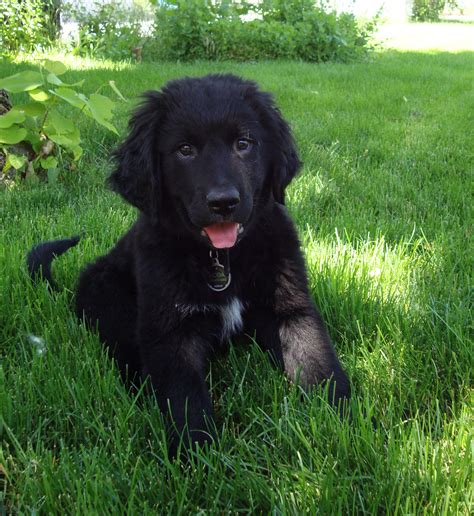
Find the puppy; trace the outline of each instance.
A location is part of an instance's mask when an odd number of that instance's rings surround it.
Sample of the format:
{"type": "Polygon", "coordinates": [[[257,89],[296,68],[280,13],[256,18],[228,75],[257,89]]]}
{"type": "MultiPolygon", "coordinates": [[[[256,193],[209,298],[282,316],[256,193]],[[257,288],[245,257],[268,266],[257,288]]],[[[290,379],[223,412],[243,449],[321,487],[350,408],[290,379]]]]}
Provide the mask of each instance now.
{"type": "MultiPolygon", "coordinates": [[[[230,75],[209,75],[171,81],[161,90],[146,93],[142,104],[131,118],[129,135],[115,153],[116,167],[109,180],[113,189],[139,210],[137,221],[110,252],[85,268],[80,276],[76,298],[76,315],[98,329],[101,339],[111,350],[125,377],[149,378],[159,407],[172,421],[171,454],[175,454],[180,436],[188,443],[203,443],[211,439],[213,409],[206,381],[209,360],[228,340],[241,334],[255,336],[257,342],[284,371],[289,378],[307,387],[327,380],[330,401],[336,404],[350,395],[349,382],[338,360],[323,322],[309,294],[304,262],[295,228],[284,205],[284,191],[301,166],[290,130],[269,94],[260,91],[255,83],[230,75]]],[[[52,259],[77,243],[77,239],[42,243],[31,251],[28,261],[31,275],[41,272],[52,283],[50,267],[52,259]]]]}

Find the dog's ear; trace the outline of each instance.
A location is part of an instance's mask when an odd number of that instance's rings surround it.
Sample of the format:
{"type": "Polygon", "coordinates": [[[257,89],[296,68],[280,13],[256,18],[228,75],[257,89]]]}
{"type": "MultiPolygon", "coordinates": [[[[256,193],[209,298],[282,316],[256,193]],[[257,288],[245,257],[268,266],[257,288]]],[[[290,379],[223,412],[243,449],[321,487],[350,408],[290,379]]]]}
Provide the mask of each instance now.
{"type": "Polygon", "coordinates": [[[144,95],[144,101],[134,113],[129,121],[129,134],[126,139],[113,154],[116,165],[115,169],[108,179],[109,185],[127,201],[152,218],[156,218],[161,194],[160,182],[159,157],[157,150],[158,138],[158,129],[163,113],[163,105],[161,93],[156,92],[149,92],[144,95]]]}
{"type": "Polygon", "coordinates": [[[273,194],[276,201],[284,205],[285,198],[285,189],[298,172],[302,164],[299,158],[295,143],[288,124],[283,118],[275,106],[276,117],[276,124],[279,135],[277,141],[279,146],[280,154],[275,161],[273,167],[273,194]]]}
{"type": "Polygon", "coordinates": [[[274,199],[279,203],[284,204],[284,195],[286,187],[296,175],[302,164],[299,158],[296,146],[290,129],[288,124],[284,119],[275,104],[273,98],[269,93],[261,92],[254,83],[250,83],[251,85],[247,90],[246,97],[260,116],[261,121],[270,134],[272,150],[272,187],[274,199]]]}

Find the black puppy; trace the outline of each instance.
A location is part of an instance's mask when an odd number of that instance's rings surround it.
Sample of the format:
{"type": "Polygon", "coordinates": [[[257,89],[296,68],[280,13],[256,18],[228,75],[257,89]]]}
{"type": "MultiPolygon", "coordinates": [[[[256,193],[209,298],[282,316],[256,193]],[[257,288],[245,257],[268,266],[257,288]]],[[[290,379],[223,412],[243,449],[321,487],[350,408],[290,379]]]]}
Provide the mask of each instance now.
{"type": "MultiPolygon", "coordinates": [[[[331,401],[336,403],[350,395],[349,382],[336,356],[322,320],[309,295],[304,263],[295,229],[284,205],[284,190],[299,169],[300,163],[290,131],[269,94],[259,91],[256,84],[230,75],[211,75],[201,78],[186,78],[170,82],[159,92],[147,92],[144,102],[131,119],[129,136],[115,154],[117,166],[110,178],[111,187],[141,211],[138,220],[110,252],[85,268],[80,277],[76,299],[76,314],[98,328],[101,339],[112,349],[122,371],[150,378],[160,409],[171,417],[177,431],[188,441],[202,443],[210,439],[208,421],[212,419],[213,408],[205,380],[209,359],[229,338],[242,334],[255,335],[258,343],[289,376],[307,387],[328,379],[331,401]]],[[[41,268],[45,277],[51,281],[50,264],[52,258],[77,242],[72,240],[44,243],[33,250],[28,259],[32,275],[41,268]]],[[[175,432],[171,445],[173,454],[178,441],[175,432]]]]}

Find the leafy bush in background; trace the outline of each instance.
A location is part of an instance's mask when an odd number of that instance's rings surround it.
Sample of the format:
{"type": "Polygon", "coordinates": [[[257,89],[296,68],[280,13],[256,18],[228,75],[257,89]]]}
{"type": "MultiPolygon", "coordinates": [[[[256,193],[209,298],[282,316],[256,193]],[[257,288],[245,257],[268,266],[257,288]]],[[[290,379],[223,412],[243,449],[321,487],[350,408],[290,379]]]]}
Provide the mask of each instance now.
{"type": "Polygon", "coordinates": [[[330,12],[308,0],[265,0],[260,4],[255,5],[243,2],[237,4],[229,1],[213,2],[209,0],[174,0],[161,3],[157,9],[155,39],[146,49],[158,58],[171,60],[222,59],[252,60],[277,58],[298,59],[314,62],[333,60],[346,61],[356,58],[367,52],[370,33],[374,28],[374,23],[360,25],[352,14],[330,12]],[[251,21],[243,21],[242,15],[250,15],[251,21]]]}
{"type": "MultiPolygon", "coordinates": [[[[250,60],[283,58],[292,59],[297,56],[297,48],[296,44],[297,32],[296,28],[290,25],[286,26],[278,22],[272,21],[263,23],[259,20],[254,20],[243,23],[239,20],[233,19],[221,19],[212,24],[204,42],[205,48],[200,47],[198,52],[194,46],[192,52],[199,58],[222,60],[228,59],[241,61],[250,60]],[[201,54],[203,49],[206,55],[201,54]]],[[[187,60],[187,50],[183,51],[177,59],[187,60]]]]}
{"type": "Polygon", "coordinates": [[[59,16],[60,0],[0,0],[0,48],[8,52],[29,51],[39,47],[44,48],[48,47],[57,38],[59,31],[59,16]]]}
{"type": "MultiPolygon", "coordinates": [[[[274,21],[294,24],[303,21],[305,17],[314,12],[316,4],[316,0],[262,0],[260,4],[253,6],[254,11],[261,15],[264,21],[274,21]]],[[[323,1],[319,3],[323,6],[323,1]]]]}
{"type": "Polygon", "coordinates": [[[412,10],[412,18],[417,21],[438,21],[441,13],[442,13],[446,6],[457,7],[457,3],[456,0],[414,0],[412,10]]]}
{"type": "Polygon", "coordinates": [[[120,0],[95,0],[87,5],[57,0],[0,0],[0,44],[11,52],[28,51],[49,46],[56,40],[59,33],[59,8],[63,22],[72,21],[78,24],[77,38],[68,47],[74,54],[119,59],[141,57],[142,51],[145,58],[171,60],[222,59],[251,60],[281,58],[317,62],[331,60],[348,61],[366,53],[373,24],[360,25],[350,13],[337,14],[325,8],[323,0],[316,6],[312,0],[264,0],[260,3],[226,0],[135,0],[127,6],[120,0]],[[146,34],[146,26],[151,24],[155,18],[154,35],[146,34]]]}
{"type": "Polygon", "coordinates": [[[239,10],[230,2],[212,2],[208,0],[176,0],[164,2],[157,8],[156,13],[155,31],[153,40],[146,46],[147,54],[160,59],[180,60],[211,59],[216,58],[216,44],[214,40],[215,24],[219,22],[224,22],[228,24],[227,29],[232,26],[233,22],[238,21],[239,10]]]}
{"type": "MultiPolygon", "coordinates": [[[[4,182],[17,176],[34,178],[38,177],[47,178],[54,181],[58,173],[58,165],[64,165],[71,160],[78,160],[82,153],[80,133],[74,121],[64,116],[58,108],[65,104],[69,104],[111,131],[118,133],[111,122],[114,103],[111,99],[97,92],[87,96],[80,91],[85,80],[72,84],[67,84],[60,78],[67,70],[64,64],[54,61],[45,61],[40,71],[26,71],[0,79],[0,92],[3,92],[3,107],[0,117],[0,180],[4,182]],[[16,104],[6,97],[5,91],[11,94],[28,93],[29,102],[22,104],[16,104]]],[[[123,99],[112,80],[108,85],[123,99]]]]}
{"type": "Polygon", "coordinates": [[[92,55],[96,57],[104,57],[114,59],[125,59],[133,56],[134,49],[141,47],[143,40],[143,23],[152,15],[145,2],[141,4],[136,2],[129,6],[124,5],[120,0],[108,0],[104,2],[98,0],[86,8],[83,4],[66,3],[64,7],[64,18],[78,23],[78,36],[72,47],[73,53],[77,55],[92,55]]]}

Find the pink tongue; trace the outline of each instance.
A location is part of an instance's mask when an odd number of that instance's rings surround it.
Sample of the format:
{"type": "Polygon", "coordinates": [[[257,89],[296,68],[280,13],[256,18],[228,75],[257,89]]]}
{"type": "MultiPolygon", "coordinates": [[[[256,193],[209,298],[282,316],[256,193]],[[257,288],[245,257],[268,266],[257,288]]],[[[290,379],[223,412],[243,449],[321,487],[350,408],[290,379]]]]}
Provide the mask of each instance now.
{"type": "Polygon", "coordinates": [[[220,223],[217,223],[203,228],[210,240],[214,248],[220,249],[229,248],[233,247],[237,239],[238,231],[239,224],[234,222],[224,222],[220,223]]]}

